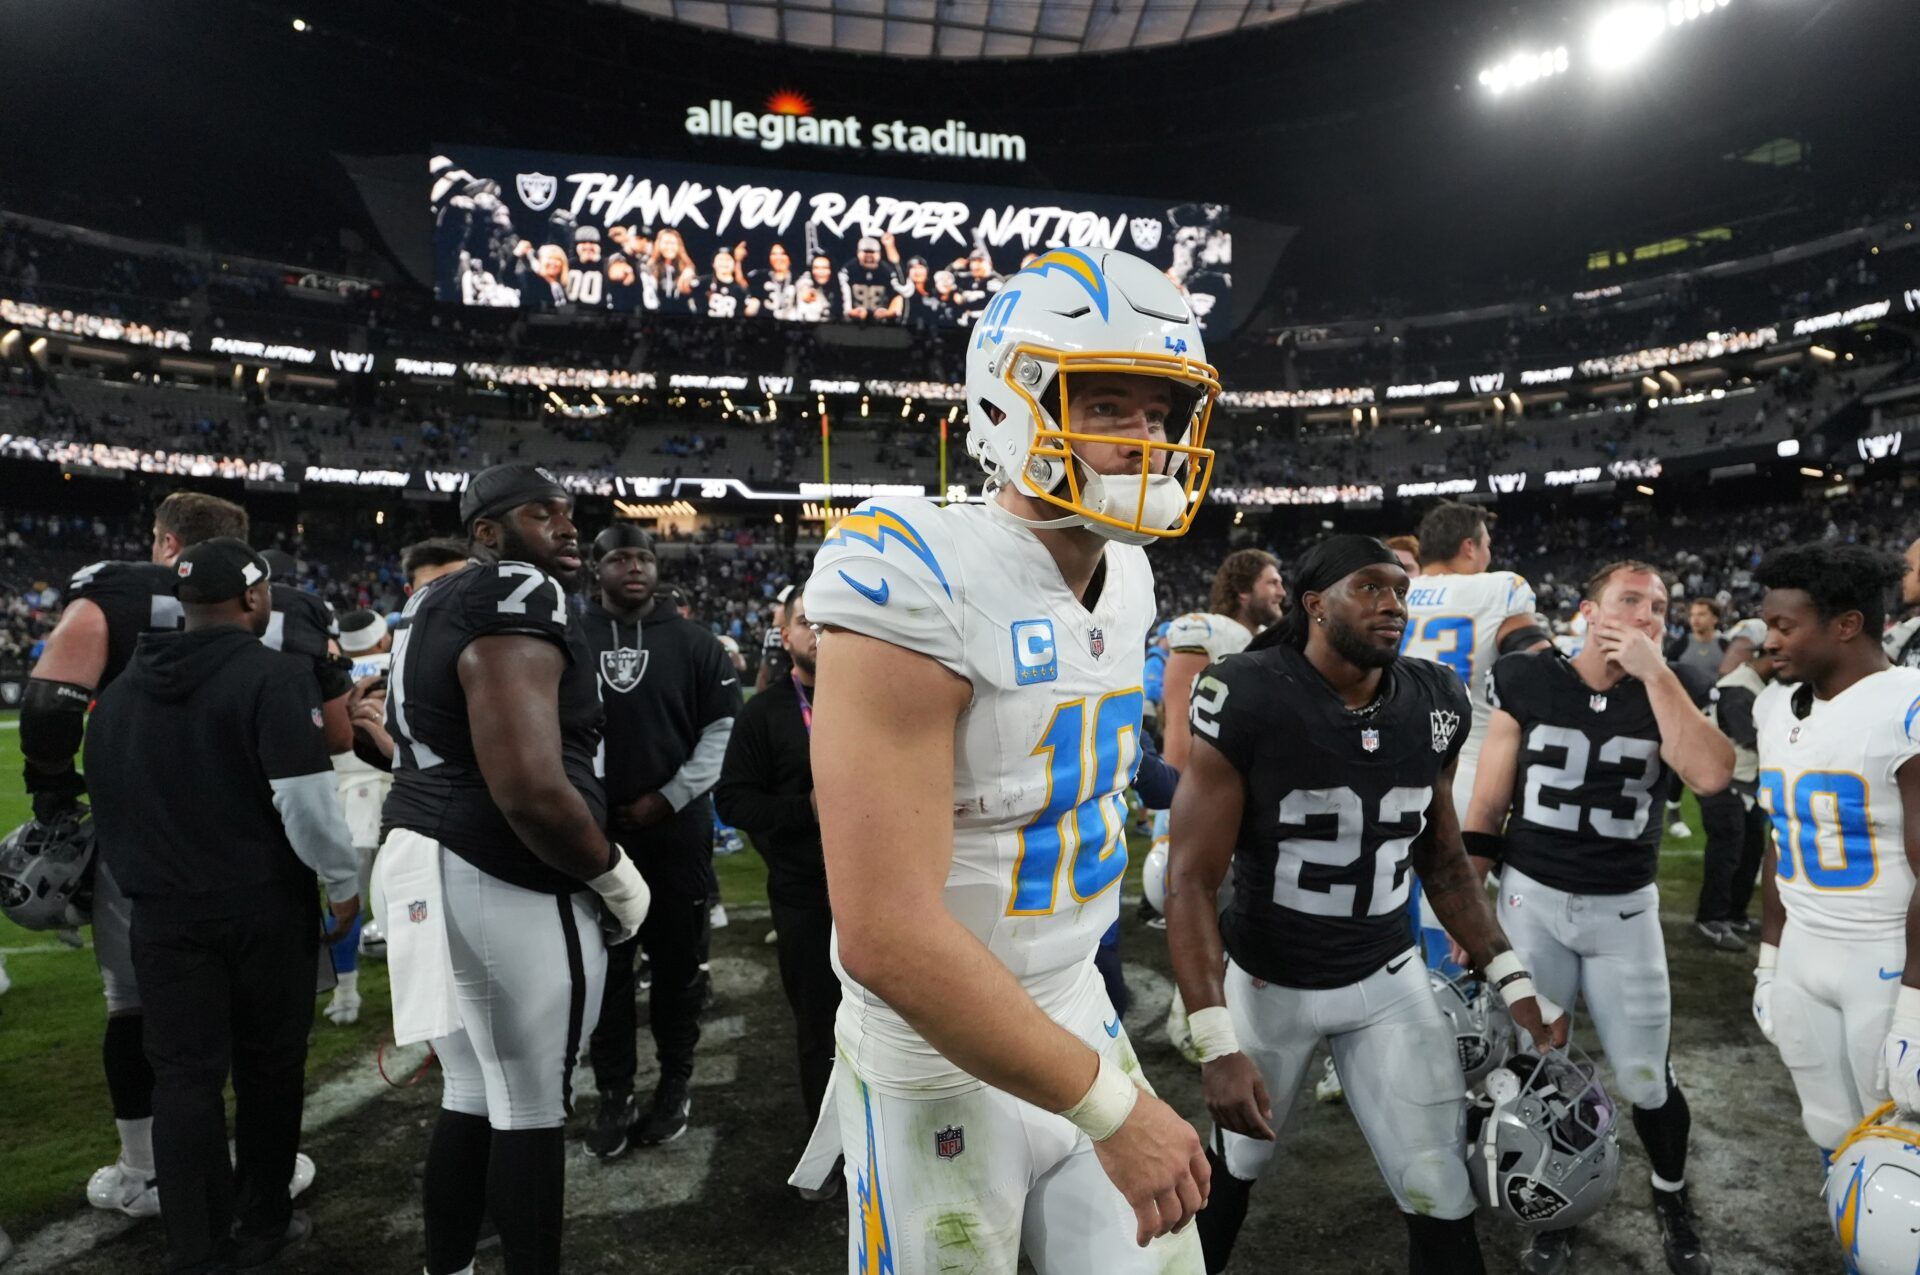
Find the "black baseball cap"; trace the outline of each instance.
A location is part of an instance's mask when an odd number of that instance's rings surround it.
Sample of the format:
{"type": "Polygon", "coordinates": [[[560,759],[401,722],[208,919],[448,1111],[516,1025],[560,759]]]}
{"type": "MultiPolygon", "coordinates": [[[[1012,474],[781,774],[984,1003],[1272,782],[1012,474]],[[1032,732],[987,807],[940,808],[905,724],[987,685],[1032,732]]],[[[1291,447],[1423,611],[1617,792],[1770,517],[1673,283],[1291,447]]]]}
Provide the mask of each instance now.
{"type": "Polygon", "coordinates": [[[543,467],[525,461],[494,466],[475,475],[462,494],[460,509],[463,528],[470,533],[474,522],[480,518],[495,518],[513,508],[528,502],[572,498],[552,472],[543,467]]]}
{"type": "Polygon", "coordinates": [[[191,546],[181,553],[174,565],[174,594],[184,603],[218,603],[240,597],[256,584],[270,578],[269,564],[242,540],[232,537],[216,537],[191,546]]]}
{"type": "Polygon", "coordinates": [[[270,578],[277,580],[294,581],[304,572],[303,564],[293,555],[281,549],[272,548],[262,551],[260,556],[267,564],[270,578]]]}

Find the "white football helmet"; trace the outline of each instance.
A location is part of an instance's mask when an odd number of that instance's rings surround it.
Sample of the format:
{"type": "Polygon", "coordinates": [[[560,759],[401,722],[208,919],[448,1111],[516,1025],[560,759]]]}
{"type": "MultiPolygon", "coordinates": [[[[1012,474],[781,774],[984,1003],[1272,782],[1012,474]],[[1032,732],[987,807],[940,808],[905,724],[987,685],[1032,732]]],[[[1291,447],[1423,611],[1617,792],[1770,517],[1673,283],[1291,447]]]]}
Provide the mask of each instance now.
{"type": "Polygon", "coordinates": [[[1897,1112],[1890,1102],[1869,1115],[1833,1153],[1824,1191],[1829,1220],[1840,1243],[1847,1271],[1863,1275],[1910,1275],[1920,1268],[1920,1129],[1910,1113],[1897,1112]]]}
{"type": "Polygon", "coordinates": [[[1474,1193],[1483,1208],[1535,1232],[1566,1229],[1594,1215],[1610,1196],[1620,1171],[1616,1107],[1597,1081],[1593,1064],[1576,1050],[1553,1050],[1544,1055],[1520,1054],[1490,1072],[1484,1082],[1485,1097],[1477,1097],[1467,1106],[1468,1168],[1474,1193]]]}
{"type": "Polygon", "coordinates": [[[1146,900],[1157,914],[1166,916],[1166,882],[1168,862],[1168,841],[1156,838],[1143,861],[1142,887],[1146,900]]]}
{"type": "Polygon", "coordinates": [[[1031,525],[1051,527],[1083,525],[1108,538],[1133,544],[1182,535],[1189,529],[1211,477],[1214,455],[1204,444],[1213,404],[1220,391],[1218,372],[1206,362],[1201,331],[1188,301],[1162,271],[1130,253],[1058,247],[1009,277],[974,325],[965,362],[969,452],[986,470],[988,495],[1004,484],[1063,511],[1063,516],[1031,525]],[[1139,472],[1101,476],[1075,454],[1075,444],[1112,444],[1114,437],[1078,427],[1073,416],[1074,386],[1095,373],[1162,376],[1174,392],[1164,440],[1142,439],[1139,472]]]}

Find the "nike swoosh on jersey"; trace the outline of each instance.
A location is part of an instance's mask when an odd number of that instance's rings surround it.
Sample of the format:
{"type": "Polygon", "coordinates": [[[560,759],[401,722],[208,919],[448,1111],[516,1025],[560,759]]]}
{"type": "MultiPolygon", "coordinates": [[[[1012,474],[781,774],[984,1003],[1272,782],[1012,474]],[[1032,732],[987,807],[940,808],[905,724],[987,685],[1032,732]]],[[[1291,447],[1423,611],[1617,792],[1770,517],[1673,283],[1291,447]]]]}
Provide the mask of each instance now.
{"type": "Polygon", "coordinates": [[[1644,908],[1632,911],[1623,911],[1619,913],[1619,917],[1623,920],[1630,919],[1644,913],[1647,909],[1644,908]]]}
{"type": "Polygon", "coordinates": [[[1877,971],[1880,979],[1889,981],[1900,978],[1904,971],[1898,970],[1891,972],[1881,969],[1877,971]]]}
{"type": "Polygon", "coordinates": [[[739,679],[735,678],[723,679],[723,681],[719,684],[724,685],[734,685],[739,679]]]}
{"type": "Polygon", "coordinates": [[[890,595],[890,581],[883,579],[878,588],[858,582],[843,570],[838,573],[843,581],[874,604],[880,606],[886,605],[890,595]]]}
{"type": "Polygon", "coordinates": [[[1389,963],[1386,967],[1386,972],[1390,974],[1396,974],[1403,968],[1413,959],[1411,953],[1401,959],[1398,963],[1389,963]]]}
{"type": "Polygon", "coordinates": [[[1117,1038],[1120,1028],[1119,1019],[1103,1022],[1103,1029],[1110,1038],[1117,1038]]]}

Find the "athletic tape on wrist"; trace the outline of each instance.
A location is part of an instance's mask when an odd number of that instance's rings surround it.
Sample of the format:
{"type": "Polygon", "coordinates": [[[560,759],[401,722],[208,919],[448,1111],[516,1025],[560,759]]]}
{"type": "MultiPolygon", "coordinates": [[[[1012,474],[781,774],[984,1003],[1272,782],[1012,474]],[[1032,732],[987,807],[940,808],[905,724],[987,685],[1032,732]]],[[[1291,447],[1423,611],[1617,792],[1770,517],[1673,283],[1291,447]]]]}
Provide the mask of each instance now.
{"type": "Polygon", "coordinates": [[[1202,1064],[1241,1051],[1228,1009],[1223,1006],[1213,1006],[1190,1012],[1188,1016],[1189,1034],[1202,1064]]]}
{"type": "Polygon", "coordinates": [[[1061,1114],[1095,1141],[1103,1141],[1112,1136],[1129,1116],[1139,1096],[1139,1089],[1117,1065],[1103,1055],[1094,1081],[1086,1093],[1076,1105],[1061,1114]]]}
{"type": "Polygon", "coordinates": [[[1760,947],[1756,973],[1771,971],[1776,968],[1778,957],[1778,948],[1775,944],[1763,942],[1760,947]]]}
{"type": "Polygon", "coordinates": [[[1894,1019],[1920,1023],[1920,988],[1902,985],[1897,997],[1894,1012],[1894,1019]]]}

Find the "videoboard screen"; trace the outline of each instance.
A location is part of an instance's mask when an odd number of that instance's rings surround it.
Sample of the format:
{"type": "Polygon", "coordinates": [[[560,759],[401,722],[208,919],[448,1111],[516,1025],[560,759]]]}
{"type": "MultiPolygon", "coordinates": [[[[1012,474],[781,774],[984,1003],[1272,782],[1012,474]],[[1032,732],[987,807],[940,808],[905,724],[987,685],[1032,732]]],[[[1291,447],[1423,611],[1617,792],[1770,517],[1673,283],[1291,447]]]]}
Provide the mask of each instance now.
{"type": "Polygon", "coordinates": [[[1123,249],[1155,263],[1187,293],[1202,324],[1224,304],[1231,286],[1232,240],[1225,206],[822,174],[469,147],[447,147],[429,163],[436,297],[444,303],[553,311],[703,315],[716,319],[893,324],[921,328],[965,328],[984,313],[1005,277],[1050,248],[1123,249]]]}

